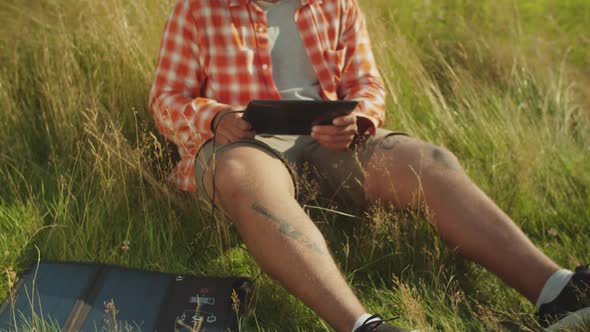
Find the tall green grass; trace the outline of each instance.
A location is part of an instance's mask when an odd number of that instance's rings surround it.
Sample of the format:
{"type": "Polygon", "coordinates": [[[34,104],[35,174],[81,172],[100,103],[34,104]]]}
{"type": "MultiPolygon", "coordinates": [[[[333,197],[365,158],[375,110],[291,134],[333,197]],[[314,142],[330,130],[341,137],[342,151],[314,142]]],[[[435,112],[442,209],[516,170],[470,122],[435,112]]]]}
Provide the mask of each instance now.
{"type": "MultiPolygon", "coordinates": [[[[156,132],[146,106],[164,21],[172,5],[172,0],[123,1],[119,0],[5,0],[0,3],[0,153],[0,299],[4,299],[17,274],[37,258],[37,247],[42,259],[103,262],[160,271],[201,274],[240,274],[256,277],[260,272],[230,225],[212,224],[194,195],[175,192],[164,183],[171,164],[170,149],[156,132]]],[[[563,266],[572,267],[590,260],[590,38],[586,30],[590,23],[590,2],[582,0],[495,1],[437,0],[425,1],[369,0],[361,2],[367,17],[375,52],[389,92],[387,127],[408,132],[417,137],[450,147],[461,159],[468,173],[519,224],[538,246],[563,266]]],[[[429,330],[531,330],[537,327],[531,314],[535,308],[483,269],[456,256],[441,243],[418,211],[399,212],[379,208],[353,219],[318,210],[313,213],[345,275],[371,311],[399,317],[398,324],[429,330]]],[[[244,330],[283,331],[329,330],[314,314],[264,275],[257,278],[252,311],[243,320],[244,330]]]]}

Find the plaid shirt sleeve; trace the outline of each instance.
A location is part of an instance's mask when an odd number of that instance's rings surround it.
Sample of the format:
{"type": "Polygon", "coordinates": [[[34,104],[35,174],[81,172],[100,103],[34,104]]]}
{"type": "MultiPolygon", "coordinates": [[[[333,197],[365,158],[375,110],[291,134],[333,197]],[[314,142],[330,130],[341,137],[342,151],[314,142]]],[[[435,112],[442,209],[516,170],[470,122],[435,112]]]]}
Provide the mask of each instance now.
{"type": "Polygon", "coordinates": [[[199,51],[196,41],[197,27],[191,14],[189,5],[190,1],[178,1],[167,21],[162,38],[159,57],[154,81],[150,95],[150,111],[160,132],[168,139],[186,151],[194,150],[198,147],[202,135],[211,135],[211,121],[216,114],[230,106],[208,98],[199,97],[202,86],[204,76],[198,57],[199,51]]]}
{"type": "Polygon", "coordinates": [[[371,125],[366,129],[369,133],[374,134],[376,128],[380,127],[383,123],[385,118],[385,90],[383,81],[378,71],[372,51],[364,17],[361,12],[356,0],[351,0],[349,9],[343,14],[343,31],[341,37],[341,41],[346,50],[342,78],[338,88],[338,93],[341,99],[356,100],[360,102],[355,113],[360,117],[370,120],[371,125]]]}

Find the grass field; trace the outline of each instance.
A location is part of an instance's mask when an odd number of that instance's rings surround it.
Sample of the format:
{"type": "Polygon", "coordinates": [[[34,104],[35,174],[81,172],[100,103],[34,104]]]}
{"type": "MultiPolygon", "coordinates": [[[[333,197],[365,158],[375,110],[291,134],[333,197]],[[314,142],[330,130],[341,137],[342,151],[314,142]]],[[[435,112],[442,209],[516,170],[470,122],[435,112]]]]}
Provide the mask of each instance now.
{"type": "MultiPolygon", "coordinates": [[[[147,101],[164,21],[172,5],[172,0],[4,0],[0,2],[0,250],[0,299],[4,299],[19,273],[36,259],[102,262],[152,270],[180,273],[259,276],[259,271],[231,226],[212,224],[192,195],[174,192],[163,181],[173,162],[148,113],[147,101]]],[[[374,49],[389,92],[387,126],[450,148],[461,160],[468,174],[515,220],[540,248],[562,265],[570,268],[590,261],[590,32],[590,2],[585,0],[426,0],[422,1],[368,0],[360,1],[368,19],[374,49]]],[[[439,241],[418,210],[399,213],[381,207],[352,219],[324,211],[313,213],[345,275],[370,311],[398,317],[397,324],[429,331],[530,331],[538,328],[532,316],[534,307],[483,269],[455,255],[439,241]]],[[[329,330],[317,316],[263,275],[257,278],[253,310],[241,320],[244,331],[300,331],[329,330]]]]}

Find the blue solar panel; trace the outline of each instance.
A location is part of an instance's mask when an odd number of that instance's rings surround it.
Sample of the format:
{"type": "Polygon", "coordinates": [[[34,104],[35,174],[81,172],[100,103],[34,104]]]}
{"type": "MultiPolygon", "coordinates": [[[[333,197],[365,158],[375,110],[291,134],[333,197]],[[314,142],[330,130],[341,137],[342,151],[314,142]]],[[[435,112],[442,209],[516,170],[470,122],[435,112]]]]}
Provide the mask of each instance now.
{"type": "Polygon", "coordinates": [[[6,309],[0,315],[0,330],[14,330],[23,331],[32,322],[33,315],[63,327],[77,299],[91,280],[98,268],[97,266],[80,264],[70,265],[51,263],[41,263],[38,268],[23,276],[23,283],[15,297],[14,301],[9,301],[6,309]]]}
{"type": "Polygon", "coordinates": [[[240,303],[247,303],[246,299],[250,284],[247,279],[235,277],[194,277],[143,271],[96,264],[74,263],[41,263],[31,269],[23,276],[12,300],[7,301],[0,309],[0,331],[31,331],[35,326],[39,330],[45,330],[38,322],[44,322],[44,326],[49,327],[49,331],[65,329],[75,331],[155,331],[163,332],[178,330],[184,331],[187,327],[198,323],[203,325],[208,332],[221,332],[236,329],[236,316],[231,305],[231,296],[233,291],[239,292],[240,303]]]}
{"type": "Polygon", "coordinates": [[[168,275],[115,268],[110,270],[91,310],[81,330],[86,331],[101,330],[109,330],[114,323],[113,315],[105,312],[105,304],[112,301],[117,312],[116,317],[118,326],[131,326],[133,330],[150,331],[154,330],[155,317],[157,317],[170,279],[168,275]]]}

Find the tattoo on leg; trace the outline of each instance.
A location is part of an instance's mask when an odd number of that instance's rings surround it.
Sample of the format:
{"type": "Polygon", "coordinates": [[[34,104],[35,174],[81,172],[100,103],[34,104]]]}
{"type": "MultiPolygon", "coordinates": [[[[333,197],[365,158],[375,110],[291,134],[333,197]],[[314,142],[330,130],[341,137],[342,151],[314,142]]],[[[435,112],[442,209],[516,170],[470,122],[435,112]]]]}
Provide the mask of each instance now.
{"type": "Polygon", "coordinates": [[[325,250],[316,243],[311,240],[306,236],[299,231],[292,225],[287,221],[280,218],[274,215],[267,209],[259,204],[255,202],[251,206],[253,210],[279,226],[279,232],[292,239],[300,243],[309,249],[319,254],[323,255],[327,254],[325,250]]]}
{"type": "Polygon", "coordinates": [[[380,141],[379,146],[381,149],[386,150],[392,150],[400,143],[404,140],[408,138],[407,137],[400,135],[389,135],[391,136],[387,136],[380,141]]]}
{"type": "Polygon", "coordinates": [[[432,152],[432,157],[435,162],[449,169],[458,171],[462,170],[462,168],[455,158],[451,154],[436,146],[431,146],[432,152]]]}

